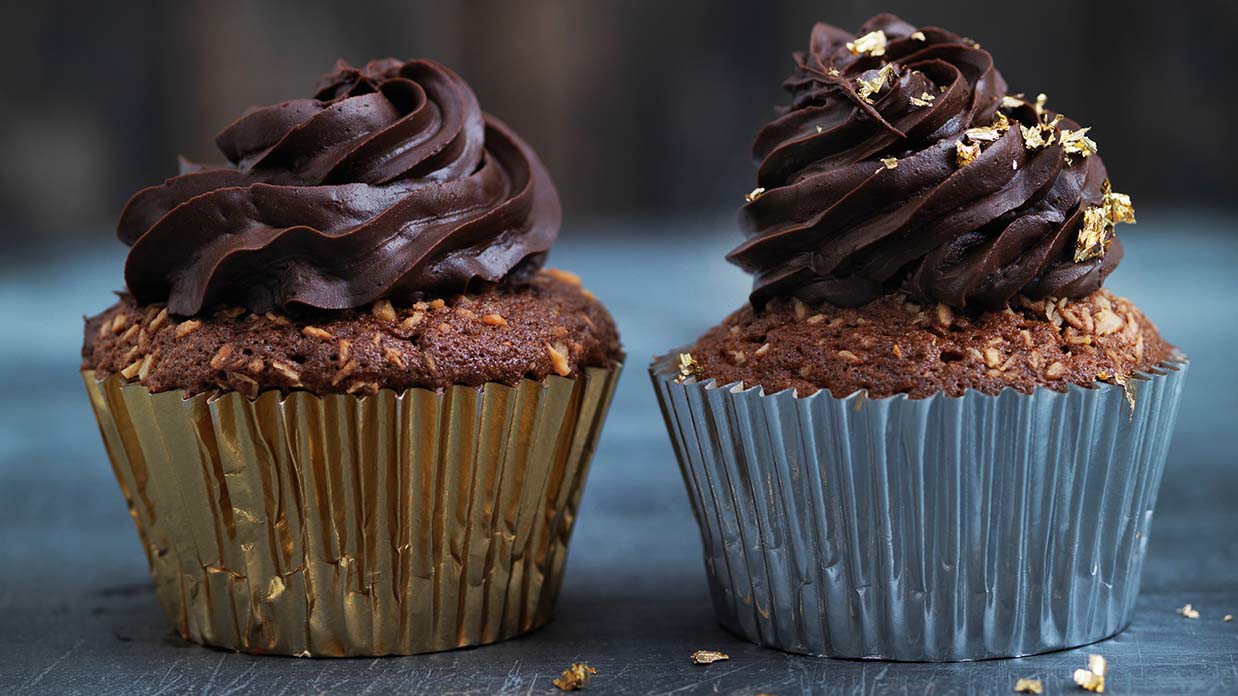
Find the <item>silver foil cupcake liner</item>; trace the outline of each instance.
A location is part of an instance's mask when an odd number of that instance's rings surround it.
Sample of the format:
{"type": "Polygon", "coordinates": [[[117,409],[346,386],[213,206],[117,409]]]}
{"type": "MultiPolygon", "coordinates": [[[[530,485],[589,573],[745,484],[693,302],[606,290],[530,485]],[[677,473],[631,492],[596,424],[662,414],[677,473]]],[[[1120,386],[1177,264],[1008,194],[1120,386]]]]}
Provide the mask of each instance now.
{"type": "Polygon", "coordinates": [[[1132,375],[1135,404],[1129,407],[1122,387],[1101,383],[1060,392],[1040,388],[1030,395],[1008,390],[995,397],[971,391],[961,397],[867,399],[862,391],[840,400],[823,391],[800,399],[790,390],[768,395],[758,387],[677,381],[677,353],[654,360],[650,373],[702,534],[706,569],[716,615],[726,628],[755,643],[795,653],[837,657],[929,661],[968,660],[1025,655],[1078,646],[1107,638],[1129,625],[1135,604],[1151,519],[1188,362],[1164,363],[1151,373],[1132,375]]]}

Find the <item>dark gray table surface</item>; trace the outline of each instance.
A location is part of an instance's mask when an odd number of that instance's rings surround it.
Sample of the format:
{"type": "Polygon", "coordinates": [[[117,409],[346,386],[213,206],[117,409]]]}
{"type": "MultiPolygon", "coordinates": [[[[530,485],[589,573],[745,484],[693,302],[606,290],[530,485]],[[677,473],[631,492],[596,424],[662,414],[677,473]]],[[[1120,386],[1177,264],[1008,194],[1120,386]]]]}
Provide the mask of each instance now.
{"type": "Polygon", "coordinates": [[[0,693],[310,693],[557,694],[550,680],[572,661],[586,661],[600,671],[587,693],[610,694],[1009,693],[1018,676],[1043,678],[1047,693],[1080,693],[1069,678],[1091,650],[1110,658],[1109,694],[1238,693],[1238,623],[1224,623],[1221,616],[1238,611],[1238,365],[1232,348],[1238,341],[1238,229],[1224,216],[1150,214],[1124,234],[1129,253],[1109,286],[1135,300],[1194,361],[1158,505],[1138,609],[1132,626],[1117,637],[1088,648],[1020,659],[958,664],[900,664],[796,657],[746,644],[715,625],[706,592],[699,538],[644,369],[652,354],[689,341],[744,300],[748,279],[720,259],[736,232],[728,221],[711,228],[666,223],[608,226],[600,236],[575,235],[568,226],[551,262],[577,271],[612,310],[623,332],[630,359],[586,487],[556,621],[532,635],[494,646],[405,658],[318,660],[245,656],[203,648],[181,641],[167,626],[148,582],[147,565],[109,468],[77,373],[80,315],[102,309],[119,283],[121,248],[105,244],[88,250],[60,249],[0,267],[0,361],[5,396],[0,399],[0,693]],[[692,666],[689,653],[702,648],[726,650],[732,660],[707,667],[692,666]],[[1190,601],[1203,613],[1199,620],[1184,620],[1174,609],[1190,601]]]}

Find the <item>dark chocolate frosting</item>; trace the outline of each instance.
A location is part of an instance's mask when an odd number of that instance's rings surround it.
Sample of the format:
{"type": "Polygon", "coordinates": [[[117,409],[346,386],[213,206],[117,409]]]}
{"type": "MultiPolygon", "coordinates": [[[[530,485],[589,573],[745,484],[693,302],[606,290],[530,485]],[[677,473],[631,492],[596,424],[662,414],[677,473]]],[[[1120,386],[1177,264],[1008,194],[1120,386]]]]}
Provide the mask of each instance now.
{"type": "Polygon", "coordinates": [[[117,236],[131,247],[124,272],[129,291],[142,303],[166,301],[170,312],[188,316],[217,304],[241,305],[258,312],[299,305],[322,309],[356,308],[380,298],[411,302],[425,293],[462,292],[473,282],[495,282],[539,267],[558,232],[561,216],[559,198],[546,170],[530,147],[498,120],[482,112],[471,89],[458,75],[436,62],[385,59],[358,69],[341,62],[319,81],[315,96],[250,110],[216,136],[216,142],[230,166],[209,167],[181,161],[181,174],[133,195],[120,217],[117,236]]]}
{"type": "Polygon", "coordinates": [[[809,51],[795,53],[796,72],[784,83],[793,99],[759,134],[752,149],[759,164],[758,185],[738,215],[747,240],[727,257],[755,276],[751,301],[757,308],[776,295],[851,307],[899,290],[921,300],[979,309],[1001,306],[1016,294],[1078,298],[1096,290],[1121,259],[1122,249],[1112,232],[1115,222],[1133,222],[1128,198],[1109,191],[1105,169],[1084,129],[1044,108],[1042,100],[1010,96],[990,54],[974,42],[931,26],[920,30],[888,14],[869,19],[857,36],[823,23],[813,27],[809,51]]]}

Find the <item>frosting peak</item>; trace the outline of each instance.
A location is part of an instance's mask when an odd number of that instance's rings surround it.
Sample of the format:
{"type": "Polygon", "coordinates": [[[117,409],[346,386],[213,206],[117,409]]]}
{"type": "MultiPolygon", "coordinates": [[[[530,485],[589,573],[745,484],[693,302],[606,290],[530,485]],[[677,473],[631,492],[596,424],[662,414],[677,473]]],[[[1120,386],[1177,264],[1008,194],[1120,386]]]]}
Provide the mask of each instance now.
{"type": "Polygon", "coordinates": [[[482,112],[472,91],[458,75],[434,61],[385,59],[355,68],[342,61],[318,82],[314,97],[251,109],[217,135],[216,143],[230,165],[212,168],[182,160],[179,175],[138,192],[127,203],[118,224],[118,237],[131,247],[124,272],[129,290],[140,303],[166,301],[170,312],[189,316],[217,304],[241,305],[259,313],[295,305],[324,309],[356,308],[382,298],[409,302],[428,292],[462,292],[473,281],[493,282],[539,267],[557,234],[561,218],[559,199],[550,177],[532,149],[497,119],[482,112]]]}
{"type": "Polygon", "coordinates": [[[759,165],[757,186],[738,215],[746,240],[727,258],[755,276],[751,302],[759,307],[772,297],[792,295],[806,301],[855,307],[893,290],[958,307],[997,308],[1017,294],[1079,298],[1096,290],[1121,259],[1123,249],[1112,232],[1116,222],[1133,222],[1127,197],[1109,191],[1106,171],[1085,128],[1044,108],[1044,98],[1030,101],[1011,95],[990,54],[973,41],[936,27],[917,28],[885,13],[868,21],[856,35],[822,23],[813,27],[809,50],[795,53],[796,72],[784,83],[793,100],[758,135],[752,150],[759,165]]]}

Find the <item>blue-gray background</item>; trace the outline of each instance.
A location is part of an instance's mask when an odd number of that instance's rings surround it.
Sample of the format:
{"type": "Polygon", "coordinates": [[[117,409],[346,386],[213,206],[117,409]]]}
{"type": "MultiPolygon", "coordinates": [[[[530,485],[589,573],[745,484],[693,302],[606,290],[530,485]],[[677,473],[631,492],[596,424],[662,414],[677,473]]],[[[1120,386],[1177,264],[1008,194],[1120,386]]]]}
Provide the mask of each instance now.
{"type": "MultiPolygon", "coordinates": [[[[1069,676],[1088,650],[968,665],[887,665],[791,657],[743,644],[712,623],[697,534],[644,370],[651,355],[689,341],[744,301],[748,279],[721,259],[738,237],[732,214],[753,181],[747,143],[779,97],[778,85],[816,18],[853,27],[873,12],[865,3],[568,2],[367,3],[205,2],[86,3],[66,0],[0,9],[0,56],[10,68],[0,89],[0,449],[0,692],[44,693],[553,693],[549,680],[573,659],[599,667],[595,693],[1002,693],[1020,676],[1041,676],[1052,693],[1070,692],[1069,676]],[[77,372],[81,314],[102,310],[120,285],[123,250],[108,229],[130,191],[172,173],[176,153],[211,160],[211,135],[247,105],[300,96],[338,55],[357,61],[386,55],[439,57],[472,81],[484,106],[512,123],[543,154],[562,191],[567,221],[550,263],[577,271],[616,315],[631,357],[587,485],[556,623],[526,638],[477,650],[386,660],[315,661],[253,658],[188,646],[170,633],[150,591],[144,558],[100,444],[77,372]],[[703,669],[689,665],[687,654],[700,647],[725,649],[733,660],[703,669]]],[[[1139,610],[1129,631],[1092,649],[1111,657],[1113,693],[1238,693],[1238,625],[1219,618],[1238,611],[1238,391],[1234,169],[1236,81],[1226,57],[1238,14],[1231,3],[919,3],[887,2],[909,20],[955,28],[992,48],[1014,90],[1039,91],[1094,131],[1119,189],[1134,195],[1140,223],[1121,230],[1129,253],[1109,286],[1135,300],[1193,360],[1153,529],[1139,610]],[[1174,614],[1187,601],[1202,610],[1198,622],[1174,614]]]]}

